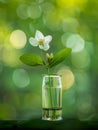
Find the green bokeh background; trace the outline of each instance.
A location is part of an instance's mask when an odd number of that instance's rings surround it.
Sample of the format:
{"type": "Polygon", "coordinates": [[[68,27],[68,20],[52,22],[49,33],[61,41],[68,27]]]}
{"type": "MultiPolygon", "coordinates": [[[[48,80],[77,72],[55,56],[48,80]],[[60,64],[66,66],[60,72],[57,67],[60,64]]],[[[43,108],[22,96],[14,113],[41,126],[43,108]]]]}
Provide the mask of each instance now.
{"type": "MultiPolygon", "coordinates": [[[[49,46],[51,46],[49,52],[56,52],[65,47],[68,37],[77,34],[81,37],[85,44],[83,50],[81,51],[79,46],[75,43],[78,52],[72,52],[68,59],[61,64],[52,69],[52,72],[56,72],[62,68],[66,70],[66,67],[72,73],[74,77],[74,81],[70,87],[63,89],[63,119],[77,119],[81,121],[85,121],[97,120],[98,116],[98,101],[97,103],[98,95],[98,90],[97,86],[98,78],[98,20],[98,1],[96,0],[49,0],[0,0],[0,120],[24,120],[35,119],[37,118],[41,120],[41,109],[42,105],[41,94],[42,74],[47,72],[40,67],[36,68],[30,67],[22,64],[19,58],[22,54],[30,52],[35,53],[39,53],[39,49],[34,47],[30,45],[28,39],[32,36],[34,37],[36,30],[40,30],[45,35],[52,34],[53,39],[49,46]],[[17,30],[21,30],[24,35],[20,39],[19,35],[18,38],[11,41],[11,37],[12,33],[17,30]],[[22,43],[21,39],[23,40],[26,35],[26,40],[22,43]]],[[[73,80],[69,75],[70,80],[73,80]]],[[[18,35],[19,31],[15,34],[18,35]]]]}

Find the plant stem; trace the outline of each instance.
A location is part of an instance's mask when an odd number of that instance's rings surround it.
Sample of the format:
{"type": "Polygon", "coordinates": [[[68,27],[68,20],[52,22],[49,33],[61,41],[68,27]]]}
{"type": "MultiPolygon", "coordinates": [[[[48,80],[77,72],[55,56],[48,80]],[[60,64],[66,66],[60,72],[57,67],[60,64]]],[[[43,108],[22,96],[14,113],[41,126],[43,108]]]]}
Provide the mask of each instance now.
{"type": "Polygon", "coordinates": [[[40,54],[43,60],[42,48],[40,51],[40,54]]]}
{"type": "Polygon", "coordinates": [[[47,70],[49,78],[49,82],[50,94],[50,104],[51,108],[53,108],[53,104],[52,97],[52,89],[53,85],[52,87],[52,81],[50,75],[50,70],[48,66],[47,70]]]}
{"type": "Polygon", "coordinates": [[[51,69],[47,68],[48,75],[50,75],[50,70],[51,69]]]}
{"type": "MultiPolygon", "coordinates": [[[[45,63],[45,62],[42,49],[40,49],[40,55],[44,63],[45,63]]],[[[45,65],[42,65],[42,67],[45,67],[45,65]]]]}
{"type": "MultiPolygon", "coordinates": [[[[52,86],[51,81],[50,73],[50,69],[51,68],[47,67],[47,72],[49,76],[49,82],[50,94],[50,101],[51,109],[53,107],[52,96],[52,89],[51,91],[52,87],[51,84],[52,86]]],[[[41,49],[40,54],[41,56],[44,61],[43,53],[42,55],[42,51],[41,49]]]]}

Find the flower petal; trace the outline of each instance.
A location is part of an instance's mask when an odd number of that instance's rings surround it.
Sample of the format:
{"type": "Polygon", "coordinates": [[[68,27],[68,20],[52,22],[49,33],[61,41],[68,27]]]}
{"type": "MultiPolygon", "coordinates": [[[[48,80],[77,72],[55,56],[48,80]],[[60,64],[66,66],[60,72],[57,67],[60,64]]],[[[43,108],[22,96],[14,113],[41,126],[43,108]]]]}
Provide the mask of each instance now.
{"type": "Polygon", "coordinates": [[[40,45],[39,44],[39,48],[45,51],[46,51],[50,48],[48,44],[44,46],[40,45]]]}
{"type": "Polygon", "coordinates": [[[44,39],[44,35],[38,30],[37,30],[35,36],[35,38],[38,42],[40,39],[44,39]]]}
{"type": "Polygon", "coordinates": [[[29,41],[32,46],[38,46],[39,43],[38,42],[35,38],[31,37],[30,39],[29,37],[29,41]]]}
{"type": "Polygon", "coordinates": [[[44,46],[43,45],[39,45],[39,46],[40,49],[44,49],[44,46]]]}
{"type": "Polygon", "coordinates": [[[50,48],[49,44],[44,44],[43,49],[45,51],[46,51],[50,48]]]}
{"type": "Polygon", "coordinates": [[[50,41],[51,43],[52,38],[52,37],[53,36],[49,35],[45,37],[45,44],[49,44],[50,41]]]}

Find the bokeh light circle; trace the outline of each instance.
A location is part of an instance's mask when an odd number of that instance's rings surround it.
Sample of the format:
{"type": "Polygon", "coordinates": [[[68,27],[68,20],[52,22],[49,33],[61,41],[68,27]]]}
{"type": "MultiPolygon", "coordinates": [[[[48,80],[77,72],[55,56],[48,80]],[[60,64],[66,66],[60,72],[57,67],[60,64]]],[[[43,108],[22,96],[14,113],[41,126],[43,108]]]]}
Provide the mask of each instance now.
{"type": "Polygon", "coordinates": [[[43,0],[36,0],[37,3],[43,3],[45,1],[43,0]]]}
{"type": "Polygon", "coordinates": [[[77,19],[73,17],[68,17],[64,19],[62,23],[62,28],[64,32],[68,31],[72,32],[70,31],[76,31],[79,26],[79,23],[77,19]]]}
{"type": "Polygon", "coordinates": [[[72,53],[71,58],[72,64],[77,68],[83,68],[81,69],[85,68],[88,68],[90,65],[90,56],[88,52],[87,53],[86,49],[85,49],[81,51],[76,53],[72,53]]]}
{"type": "Polygon", "coordinates": [[[56,31],[61,29],[61,23],[62,23],[62,20],[60,15],[58,15],[58,12],[55,10],[53,12],[49,13],[48,14],[43,16],[43,21],[45,25],[47,26],[47,28],[49,28],[50,30],[52,30],[52,31],[56,31]],[[57,18],[58,18],[58,19],[57,18]],[[57,20],[56,19],[57,19],[57,20]]]}
{"type": "Polygon", "coordinates": [[[72,48],[72,52],[78,52],[84,49],[85,43],[84,39],[79,35],[77,34],[72,34],[68,36],[66,41],[64,40],[62,40],[62,41],[66,47],[71,48],[72,48]]]}
{"type": "Polygon", "coordinates": [[[52,12],[56,9],[55,8],[53,4],[54,3],[46,2],[44,3],[43,3],[41,7],[44,13],[47,14],[52,12]]]}
{"type": "Polygon", "coordinates": [[[29,6],[26,4],[20,4],[17,8],[16,12],[18,16],[22,19],[27,19],[28,17],[28,10],[29,6]]]}
{"type": "Polygon", "coordinates": [[[35,5],[30,5],[28,9],[28,14],[30,18],[35,19],[39,18],[41,16],[42,12],[41,8],[39,7],[41,6],[35,5]]]}
{"type": "Polygon", "coordinates": [[[14,84],[18,87],[20,88],[24,88],[28,86],[30,82],[29,76],[26,70],[22,69],[16,69],[13,73],[13,78],[12,76],[14,84]]]}
{"type": "Polygon", "coordinates": [[[21,30],[16,30],[12,31],[12,32],[10,36],[10,41],[13,47],[17,49],[21,49],[22,48],[26,45],[27,39],[26,34],[21,30]]]}
{"type": "Polygon", "coordinates": [[[95,109],[94,108],[91,95],[89,94],[90,95],[86,94],[88,95],[84,95],[84,97],[78,98],[77,107],[77,115],[80,121],[81,120],[91,120],[94,116],[95,109]]]}
{"type": "Polygon", "coordinates": [[[2,55],[2,59],[3,63],[7,66],[14,67],[19,65],[20,64],[19,61],[19,56],[20,56],[18,52],[16,51],[14,51],[16,50],[12,48],[14,47],[7,45],[6,45],[3,51],[2,55]]]}
{"type": "Polygon", "coordinates": [[[74,75],[72,71],[69,69],[65,68],[61,68],[57,73],[61,75],[62,75],[62,84],[63,90],[66,89],[67,89],[71,88],[75,81],[74,75]]]}

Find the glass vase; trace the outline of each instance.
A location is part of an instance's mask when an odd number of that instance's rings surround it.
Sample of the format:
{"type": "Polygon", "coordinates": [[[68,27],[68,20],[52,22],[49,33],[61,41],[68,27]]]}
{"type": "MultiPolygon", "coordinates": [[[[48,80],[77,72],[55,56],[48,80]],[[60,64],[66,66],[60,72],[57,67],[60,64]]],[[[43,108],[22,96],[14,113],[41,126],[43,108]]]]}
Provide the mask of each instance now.
{"type": "Polygon", "coordinates": [[[43,75],[42,90],[42,120],[44,120],[57,121],[62,120],[62,91],[61,76],[59,75],[54,74],[56,75],[43,75]]]}

